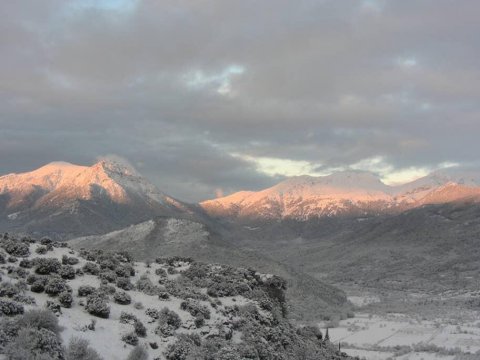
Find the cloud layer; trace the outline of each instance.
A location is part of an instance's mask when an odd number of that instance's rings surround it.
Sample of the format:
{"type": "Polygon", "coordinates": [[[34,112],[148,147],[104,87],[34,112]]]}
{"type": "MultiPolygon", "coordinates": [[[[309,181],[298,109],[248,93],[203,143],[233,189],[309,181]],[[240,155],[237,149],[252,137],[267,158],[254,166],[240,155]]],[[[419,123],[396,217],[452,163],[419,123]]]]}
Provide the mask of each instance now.
{"type": "Polygon", "coordinates": [[[181,199],[196,201],[242,189],[258,189],[272,184],[292,172],[323,173],[348,167],[370,169],[395,182],[447,164],[478,164],[480,121],[479,22],[480,3],[473,1],[430,0],[262,1],[233,1],[47,0],[40,2],[18,0],[1,2],[0,66],[0,173],[29,170],[56,159],[88,165],[101,155],[114,154],[125,157],[165,191],[181,199]]]}

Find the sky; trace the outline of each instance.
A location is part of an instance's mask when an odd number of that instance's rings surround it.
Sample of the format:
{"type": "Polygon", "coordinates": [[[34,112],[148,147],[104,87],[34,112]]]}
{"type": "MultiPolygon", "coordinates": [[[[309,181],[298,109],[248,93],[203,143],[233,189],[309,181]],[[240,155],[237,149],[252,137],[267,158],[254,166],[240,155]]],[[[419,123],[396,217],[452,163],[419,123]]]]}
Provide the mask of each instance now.
{"type": "Polygon", "coordinates": [[[289,175],[325,175],[337,170],[354,169],[374,171],[387,183],[401,183],[447,166],[479,166],[480,97],[480,21],[480,2],[467,0],[263,0],[194,0],[36,0],[0,1],[0,174],[29,171],[47,163],[60,160],[89,166],[102,157],[112,155],[126,159],[163,191],[182,200],[194,202],[243,190],[257,190],[273,185],[289,175]]]}

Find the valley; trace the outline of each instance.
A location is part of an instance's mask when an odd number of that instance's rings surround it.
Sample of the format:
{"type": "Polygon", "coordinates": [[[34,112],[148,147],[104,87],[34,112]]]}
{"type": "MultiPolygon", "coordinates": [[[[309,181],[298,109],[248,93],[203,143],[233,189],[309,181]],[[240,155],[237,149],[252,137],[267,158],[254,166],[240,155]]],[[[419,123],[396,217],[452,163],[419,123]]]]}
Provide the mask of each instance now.
{"type": "Polygon", "coordinates": [[[53,163],[30,173],[0,177],[1,224],[18,235],[39,234],[66,240],[76,251],[127,251],[137,260],[149,263],[161,258],[178,256],[204,262],[246,268],[277,275],[285,280],[286,317],[297,327],[317,325],[324,329],[328,327],[331,340],[349,355],[374,360],[472,360],[478,358],[480,347],[480,209],[477,194],[480,188],[479,177],[474,173],[437,173],[397,188],[388,187],[371,174],[352,172],[317,178],[303,177],[293,178],[265,191],[245,192],[199,204],[183,203],[163,193],[134,170],[123,164],[102,162],[90,167],[53,163]],[[226,201],[229,205],[225,207],[217,205],[226,201]]]}
{"type": "Polygon", "coordinates": [[[321,326],[332,325],[329,331],[330,339],[336,344],[340,343],[343,350],[350,355],[368,359],[379,360],[395,359],[406,360],[415,360],[419,359],[432,360],[477,359],[480,355],[480,309],[462,307],[458,302],[467,299],[477,298],[478,293],[462,292],[453,292],[436,296],[424,293],[393,292],[380,296],[374,289],[344,288],[349,296],[349,300],[356,304],[354,317],[330,324],[322,323],[321,326]]]}

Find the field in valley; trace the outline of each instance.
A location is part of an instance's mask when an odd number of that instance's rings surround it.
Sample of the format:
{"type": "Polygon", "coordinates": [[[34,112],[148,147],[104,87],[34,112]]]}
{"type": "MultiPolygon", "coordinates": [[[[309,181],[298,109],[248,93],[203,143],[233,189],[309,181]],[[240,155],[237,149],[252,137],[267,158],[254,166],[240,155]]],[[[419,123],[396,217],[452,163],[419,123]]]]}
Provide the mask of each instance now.
{"type": "Polygon", "coordinates": [[[350,355],[371,360],[467,360],[480,359],[480,310],[463,306],[469,298],[478,296],[477,294],[465,293],[451,293],[447,295],[430,296],[426,294],[416,294],[394,293],[387,296],[380,296],[356,289],[345,289],[349,295],[349,299],[355,304],[356,308],[355,316],[335,323],[330,323],[329,336],[334,343],[340,343],[342,350],[350,355]]]}

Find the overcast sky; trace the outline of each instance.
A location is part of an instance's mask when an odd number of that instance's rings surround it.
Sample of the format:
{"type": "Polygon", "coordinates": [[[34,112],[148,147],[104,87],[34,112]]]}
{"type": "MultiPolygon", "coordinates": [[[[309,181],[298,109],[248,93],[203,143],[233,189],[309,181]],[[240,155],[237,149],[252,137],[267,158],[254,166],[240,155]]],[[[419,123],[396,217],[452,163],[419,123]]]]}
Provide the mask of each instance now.
{"type": "Polygon", "coordinates": [[[182,200],[197,201],[244,189],[254,190],[272,185],[284,176],[326,174],[335,170],[350,168],[376,171],[386,182],[400,182],[423,175],[430,170],[453,165],[478,165],[480,145],[480,43],[479,0],[368,0],[296,1],[116,0],[0,1],[0,174],[30,170],[57,159],[87,165],[108,154],[124,157],[164,191],[182,200]]]}

